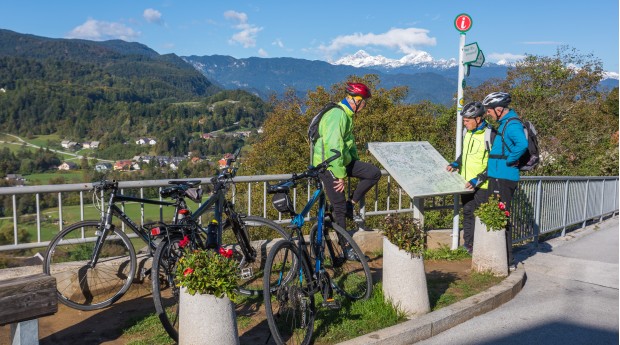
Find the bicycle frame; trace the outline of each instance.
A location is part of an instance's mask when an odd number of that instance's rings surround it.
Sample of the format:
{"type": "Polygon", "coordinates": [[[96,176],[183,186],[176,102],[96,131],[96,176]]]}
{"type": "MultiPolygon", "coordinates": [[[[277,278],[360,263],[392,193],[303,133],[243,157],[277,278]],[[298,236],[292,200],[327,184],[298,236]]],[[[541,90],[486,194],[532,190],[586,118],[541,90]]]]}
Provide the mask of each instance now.
{"type": "MultiPolygon", "coordinates": [[[[151,251],[156,249],[151,240],[149,235],[143,230],[120,208],[115,204],[118,202],[137,202],[165,206],[176,206],[177,209],[182,206],[179,204],[157,200],[146,199],[127,196],[118,193],[118,189],[114,188],[110,195],[107,211],[102,214],[102,229],[101,236],[98,237],[94,248],[90,266],[94,268],[98,260],[101,247],[110,232],[114,230],[114,226],[111,219],[115,216],[126,225],[143,241],[148,245],[151,251]]],[[[178,212],[175,212],[174,219],[174,223],[177,223],[178,212]]]]}

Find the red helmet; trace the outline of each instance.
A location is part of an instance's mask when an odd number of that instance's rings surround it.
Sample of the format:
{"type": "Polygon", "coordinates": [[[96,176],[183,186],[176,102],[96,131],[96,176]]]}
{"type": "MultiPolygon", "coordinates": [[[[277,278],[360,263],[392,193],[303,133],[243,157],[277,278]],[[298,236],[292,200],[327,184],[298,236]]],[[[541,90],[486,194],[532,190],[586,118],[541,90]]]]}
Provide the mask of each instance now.
{"type": "Polygon", "coordinates": [[[358,83],[348,82],[347,85],[346,90],[347,94],[351,95],[352,96],[359,96],[363,98],[363,99],[367,99],[371,97],[371,93],[369,88],[364,84],[362,83],[358,83]]]}

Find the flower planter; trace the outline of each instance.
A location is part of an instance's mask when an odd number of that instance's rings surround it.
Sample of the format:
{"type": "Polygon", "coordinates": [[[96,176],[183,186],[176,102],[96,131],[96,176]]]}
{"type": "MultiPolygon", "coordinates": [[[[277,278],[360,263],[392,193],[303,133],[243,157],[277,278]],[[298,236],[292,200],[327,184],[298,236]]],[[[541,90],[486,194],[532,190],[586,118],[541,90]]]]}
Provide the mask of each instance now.
{"type": "Polygon", "coordinates": [[[179,309],[179,345],[195,345],[199,344],[204,345],[210,344],[215,345],[228,345],[239,344],[239,340],[237,328],[235,306],[228,297],[220,298],[207,294],[199,294],[191,295],[187,293],[186,288],[182,287],[181,289],[179,309]]]}
{"type": "Polygon", "coordinates": [[[494,231],[487,231],[487,226],[481,222],[479,217],[475,218],[474,242],[472,260],[472,270],[479,272],[489,272],[497,276],[508,276],[508,267],[506,245],[506,233],[505,229],[494,231]]]}
{"type": "Polygon", "coordinates": [[[430,311],[430,305],[426,278],[423,259],[422,257],[416,257],[392,244],[385,236],[383,239],[383,269],[382,278],[383,290],[385,298],[410,316],[425,314],[430,311]]]}

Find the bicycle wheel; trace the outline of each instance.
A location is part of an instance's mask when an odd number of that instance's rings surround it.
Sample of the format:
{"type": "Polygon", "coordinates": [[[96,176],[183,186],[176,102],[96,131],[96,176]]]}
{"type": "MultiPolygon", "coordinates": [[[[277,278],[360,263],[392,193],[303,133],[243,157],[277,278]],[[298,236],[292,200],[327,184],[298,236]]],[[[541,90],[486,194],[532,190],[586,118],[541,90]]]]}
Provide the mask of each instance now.
{"type": "Polygon", "coordinates": [[[232,226],[233,218],[226,221],[222,234],[222,243],[225,248],[234,250],[234,258],[240,263],[238,283],[240,293],[247,295],[256,295],[262,293],[265,263],[270,249],[274,244],[284,239],[289,239],[290,237],[279,225],[272,221],[261,217],[252,216],[238,217],[241,226],[236,229],[232,226]],[[248,241],[252,248],[251,252],[255,253],[254,257],[249,258],[244,255],[244,249],[248,250],[250,248],[243,248],[248,241]],[[242,240],[240,231],[244,229],[249,241],[242,240]]]}
{"type": "Polygon", "coordinates": [[[47,249],[43,266],[45,273],[55,277],[57,285],[57,294],[61,303],[79,310],[94,310],[109,306],[121,297],[129,288],[136,273],[136,257],[134,249],[129,239],[120,229],[116,229],[107,235],[100,250],[97,264],[93,267],[91,263],[94,250],[100,229],[100,221],[82,221],[72,224],[64,229],[52,239],[47,249]]]}
{"type": "Polygon", "coordinates": [[[311,273],[305,260],[300,260],[297,247],[291,241],[280,241],[273,246],[266,261],[264,285],[264,300],[267,319],[272,336],[277,344],[309,344],[313,333],[315,314],[315,303],[312,285],[311,273]],[[289,272],[297,272],[290,276],[289,272]],[[283,277],[293,277],[288,279],[283,277]]]}
{"type": "MultiPolygon", "coordinates": [[[[332,285],[337,292],[353,300],[365,299],[369,298],[372,293],[372,279],[366,257],[349,233],[333,222],[325,221],[323,233],[324,245],[324,252],[323,265],[325,269],[331,277],[332,285]]],[[[318,230],[318,226],[316,223],[311,230],[311,249],[314,257],[314,244],[317,240],[318,230]]]]}
{"type": "Polygon", "coordinates": [[[182,238],[179,236],[170,237],[170,241],[162,241],[158,246],[154,254],[151,275],[153,295],[153,300],[155,305],[156,313],[169,336],[176,342],[178,342],[179,314],[179,288],[176,283],[175,275],[177,262],[184,254],[183,248],[178,245],[182,238]]]}

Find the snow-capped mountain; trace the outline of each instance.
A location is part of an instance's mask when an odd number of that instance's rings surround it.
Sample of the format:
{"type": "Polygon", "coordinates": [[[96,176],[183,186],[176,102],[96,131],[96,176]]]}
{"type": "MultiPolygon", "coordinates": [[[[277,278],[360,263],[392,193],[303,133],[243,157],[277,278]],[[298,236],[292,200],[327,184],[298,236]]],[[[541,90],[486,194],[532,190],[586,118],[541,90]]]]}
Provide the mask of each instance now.
{"type": "Polygon", "coordinates": [[[398,68],[407,66],[428,67],[443,69],[457,67],[457,62],[455,59],[445,60],[446,59],[434,60],[429,53],[421,51],[406,55],[399,59],[392,59],[379,55],[373,56],[362,50],[360,50],[352,55],[343,57],[332,63],[335,65],[346,65],[356,67],[371,67],[394,68],[398,68]]]}

